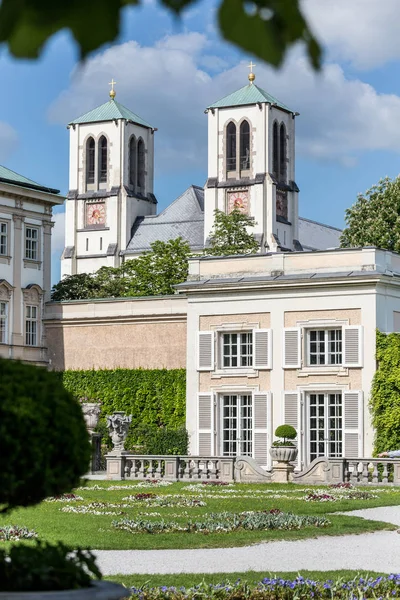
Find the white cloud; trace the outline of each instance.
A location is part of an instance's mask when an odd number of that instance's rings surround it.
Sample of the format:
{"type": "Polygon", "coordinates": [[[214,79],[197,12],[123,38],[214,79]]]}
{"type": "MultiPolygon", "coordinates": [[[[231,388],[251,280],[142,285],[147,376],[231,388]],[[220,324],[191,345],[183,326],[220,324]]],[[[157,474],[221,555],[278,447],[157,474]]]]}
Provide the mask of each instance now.
{"type": "Polygon", "coordinates": [[[3,162],[9,158],[9,157],[16,148],[18,144],[18,135],[16,131],[12,126],[5,122],[0,121],[0,162],[3,162]]]}
{"type": "Polygon", "coordinates": [[[398,33],[398,25],[400,17],[400,0],[303,0],[303,11],[313,30],[322,44],[327,47],[331,56],[336,60],[350,61],[358,69],[368,69],[378,67],[391,60],[400,59],[400,37],[398,33]]]}
{"type": "MultiPolygon", "coordinates": [[[[204,110],[206,106],[247,83],[247,61],[212,76],[203,69],[204,58],[210,55],[210,44],[204,34],[186,33],[163,38],[152,47],[143,47],[135,42],[129,42],[109,49],[87,61],[81,69],[72,74],[71,85],[52,106],[49,113],[52,120],[65,123],[107,100],[107,84],[113,75],[117,81],[117,99],[158,128],[156,140],[156,169],[178,173],[192,167],[205,170],[206,166],[207,122],[204,110]]],[[[397,95],[380,94],[371,86],[358,79],[347,79],[339,64],[329,64],[318,74],[313,71],[299,48],[291,52],[283,68],[278,71],[265,66],[257,67],[257,83],[302,115],[297,121],[297,153],[323,160],[335,160],[346,166],[354,166],[359,152],[377,150],[400,151],[400,99],[397,95]]]]}

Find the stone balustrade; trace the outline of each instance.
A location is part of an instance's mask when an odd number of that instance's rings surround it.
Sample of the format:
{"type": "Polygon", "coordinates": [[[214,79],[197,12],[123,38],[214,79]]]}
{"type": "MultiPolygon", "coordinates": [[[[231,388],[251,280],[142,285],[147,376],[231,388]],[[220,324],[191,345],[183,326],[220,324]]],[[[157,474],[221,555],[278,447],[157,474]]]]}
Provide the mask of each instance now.
{"type": "Polygon", "coordinates": [[[234,470],[236,458],[232,457],[160,456],[134,455],[127,452],[117,453],[110,452],[106,457],[107,465],[107,479],[143,480],[148,479],[162,479],[172,481],[193,481],[218,480],[230,482],[234,481],[234,470]]]}
{"type": "MultiPolygon", "coordinates": [[[[250,457],[178,456],[137,455],[126,451],[118,452],[112,451],[106,456],[107,468],[107,478],[118,480],[137,480],[154,479],[172,481],[205,481],[244,482],[265,483],[277,481],[275,475],[276,465],[269,471],[262,468],[250,457]]],[[[292,466],[290,470],[290,481],[297,484],[324,485],[343,483],[351,483],[355,485],[400,485],[400,459],[374,458],[362,458],[356,459],[338,458],[332,459],[318,458],[301,471],[292,473],[292,466]]]]}

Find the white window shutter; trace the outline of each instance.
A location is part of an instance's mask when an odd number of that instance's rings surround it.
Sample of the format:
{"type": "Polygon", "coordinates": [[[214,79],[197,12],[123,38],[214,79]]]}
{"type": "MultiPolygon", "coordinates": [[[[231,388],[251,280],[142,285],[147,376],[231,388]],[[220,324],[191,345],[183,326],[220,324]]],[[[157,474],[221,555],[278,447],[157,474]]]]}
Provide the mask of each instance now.
{"type": "Polygon", "coordinates": [[[272,333],[271,329],[255,329],[253,332],[253,342],[254,354],[253,367],[256,369],[272,369],[272,333]]]}
{"type": "Polygon", "coordinates": [[[345,326],[343,329],[343,366],[348,367],[363,367],[363,330],[362,326],[345,326]]]}
{"type": "Polygon", "coordinates": [[[197,367],[199,371],[210,371],[214,370],[214,331],[203,331],[198,333],[198,367],[197,367]]]}
{"type": "Polygon", "coordinates": [[[347,458],[355,458],[362,457],[363,453],[363,412],[362,391],[352,390],[343,392],[344,414],[344,443],[343,456],[347,458]]]}
{"type": "Polygon", "coordinates": [[[214,451],[213,443],[214,437],[213,433],[214,421],[214,403],[213,394],[205,393],[200,393],[198,396],[198,452],[199,456],[212,456],[214,451]]]}
{"type": "Polygon", "coordinates": [[[283,347],[284,352],[283,365],[284,368],[301,368],[301,329],[297,327],[295,328],[284,328],[284,342],[283,347]]]}
{"type": "Polygon", "coordinates": [[[295,444],[298,448],[298,455],[296,461],[296,465],[301,465],[302,458],[301,429],[301,412],[300,393],[296,391],[284,391],[284,424],[290,425],[296,429],[297,437],[294,441],[295,444]]]}
{"type": "Polygon", "coordinates": [[[271,418],[271,407],[270,394],[267,392],[257,393],[259,392],[253,394],[253,456],[255,460],[260,466],[265,467],[269,466],[269,449],[271,442],[270,436],[271,418]]]}

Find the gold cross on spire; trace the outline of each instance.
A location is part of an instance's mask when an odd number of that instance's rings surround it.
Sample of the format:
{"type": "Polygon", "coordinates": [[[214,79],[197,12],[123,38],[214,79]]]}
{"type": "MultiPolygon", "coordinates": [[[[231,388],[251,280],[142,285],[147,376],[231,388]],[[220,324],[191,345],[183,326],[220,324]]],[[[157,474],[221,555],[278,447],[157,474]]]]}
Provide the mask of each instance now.
{"type": "Polygon", "coordinates": [[[252,63],[252,60],[248,66],[249,70],[250,68],[250,74],[249,72],[248,78],[251,84],[254,82],[255,78],[255,74],[253,73],[253,69],[256,65],[252,63]]]}
{"type": "Polygon", "coordinates": [[[114,91],[114,86],[117,82],[112,78],[112,81],[108,84],[111,85],[111,89],[109,93],[110,96],[113,100],[115,98],[116,94],[115,89],[114,91]]]}

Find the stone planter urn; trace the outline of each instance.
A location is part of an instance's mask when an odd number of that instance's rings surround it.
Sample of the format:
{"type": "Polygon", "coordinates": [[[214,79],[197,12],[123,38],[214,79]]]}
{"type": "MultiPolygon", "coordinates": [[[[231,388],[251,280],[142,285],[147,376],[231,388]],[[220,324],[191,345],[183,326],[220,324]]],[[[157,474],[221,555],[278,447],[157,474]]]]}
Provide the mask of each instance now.
{"type": "Polygon", "coordinates": [[[121,600],[129,597],[129,591],[122,585],[106,581],[93,581],[92,585],[88,588],[84,588],[71,590],[54,591],[20,592],[0,592],[0,600],[121,600]]]}
{"type": "Polygon", "coordinates": [[[107,426],[113,444],[113,448],[112,453],[120,453],[125,450],[124,445],[125,440],[128,434],[130,424],[132,420],[132,415],[127,416],[124,411],[118,411],[107,417],[107,426]]]}
{"type": "Polygon", "coordinates": [[[99,403],[82,402],[81,406],[83,414],[87,429],[90,435],[92,435],[98,423],[101,409],[99,403]]]}
{"type": "Polygon", "coordinates": [[[298,451],[297,447],[293,446],[271,446],[270,451],[271,456],[273,461],[282,462],[287,462],[287,463],[295,461],[297,457],[298,451]]]}

